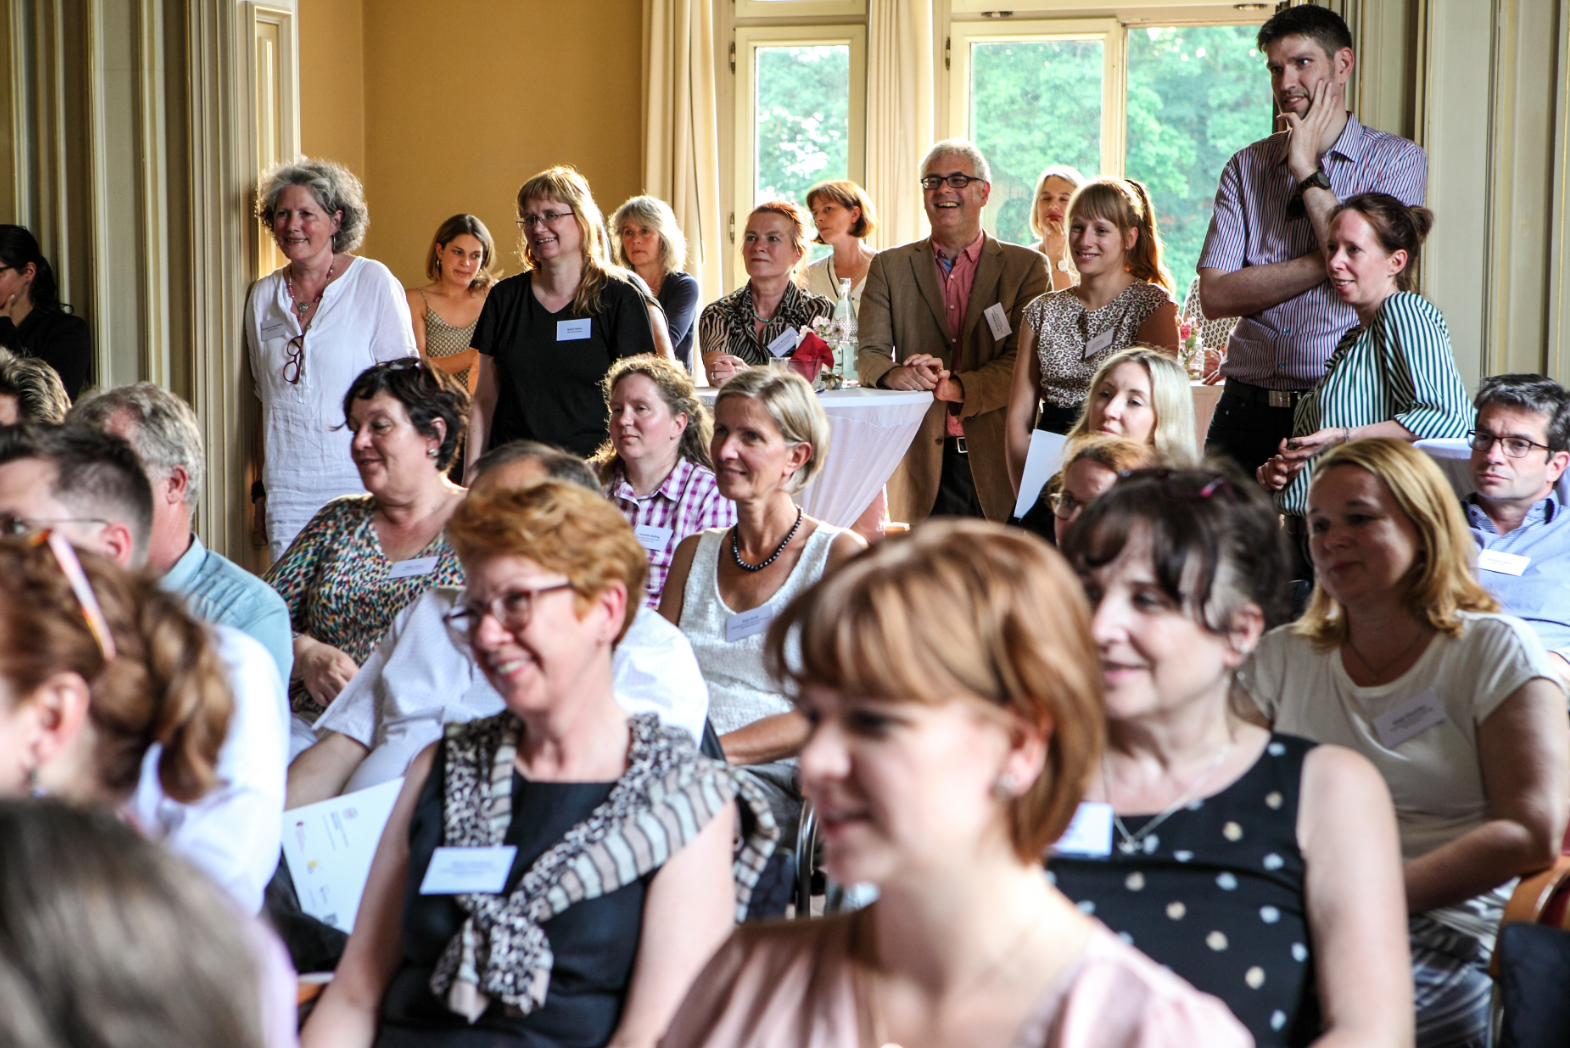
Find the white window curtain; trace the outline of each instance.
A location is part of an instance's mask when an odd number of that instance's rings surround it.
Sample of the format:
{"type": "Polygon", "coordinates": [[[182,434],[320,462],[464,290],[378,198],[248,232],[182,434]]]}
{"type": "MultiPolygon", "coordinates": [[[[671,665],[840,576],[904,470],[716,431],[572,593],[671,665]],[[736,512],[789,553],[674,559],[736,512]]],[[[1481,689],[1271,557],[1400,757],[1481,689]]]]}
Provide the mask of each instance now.
{"type": "Polygon", "coordinates": [[[920,239],[928,234],[918,182],[920,160],[934,141],[933,15],[930,0],[870,0],[867,66],[868,97],[867,190],[878,212],[878,228],[871,237],[876,247],[884,249],[920,239]]]}
{"type": "Polygon", "coordinates": [[[698,279],[703,303],[721,296],[721,236],[716,85],[711,0],[644,0],[645,75],[644,191],[670,203],[689,245],[687,271],[698,279]]]}

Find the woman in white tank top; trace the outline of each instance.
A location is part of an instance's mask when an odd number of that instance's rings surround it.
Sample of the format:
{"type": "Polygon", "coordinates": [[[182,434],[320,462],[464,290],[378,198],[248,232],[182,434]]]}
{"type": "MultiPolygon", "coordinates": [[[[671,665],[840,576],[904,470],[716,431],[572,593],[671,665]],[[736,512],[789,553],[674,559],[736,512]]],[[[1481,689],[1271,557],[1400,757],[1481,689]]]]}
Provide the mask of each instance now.
{"type": "Polygon", "coordinates": [[[685,538],[676,551],[658,610],[688,638],[710,691],[710,719],[730,764],[742,766],[767,791],[787,844],[793,841],[801,804],[794,755],[807,736],[807,721],[764,668],[763,643],[769,624],[797,594],[809,588],[825,573],[866,547],[861,537],[806,515],[791,499],[820,469],[828,448],[829,422],[809,385],[795,374],[753,367],[726,381],[715,402],[712,453],[719,492],[736,503],[737,523],[733,528],[708,530],[685,538]]]}

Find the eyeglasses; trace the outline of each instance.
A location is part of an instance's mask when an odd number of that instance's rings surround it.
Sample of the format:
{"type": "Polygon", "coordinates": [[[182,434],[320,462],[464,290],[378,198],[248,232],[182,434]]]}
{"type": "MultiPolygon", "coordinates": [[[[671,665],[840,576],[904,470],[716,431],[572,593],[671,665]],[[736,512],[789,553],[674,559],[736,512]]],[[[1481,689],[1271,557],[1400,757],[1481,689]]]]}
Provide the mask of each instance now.
{"type": "Polygon", "coordinates": [[[106,526],[112,522],[99,518],[73,518],[33,519],[14,514],[0,514],[0,535],[13,536],[36,536],[40,534],[46,534],[51,527],[64,524],[96,524],[106,526]]]}
{"type": "Polygon", "coordinates": [[[508,631],[516,633],[526,628],[531,620],[536,598],[542,594],[571,588],[571,581],[532,589],[521,587],[510,589],[483,603],[462,603],[444,615],[443,620],[455,642],[461,646],[472,643],[473,637],[485,615],[489,614],[508,631]]]}
{"type": "Polygon", "coordinates": [[[1520,459],[1528,455],[1534,447],[1552,454],[1552,449],[1545,445],[1520,437],[1499,437],[1485,430],[1472,430],[1467,433],[1470,446],[1476,451],[1488,452],[1495,442],[1500,442],[1507,457],[1520,459]]]}
{"type": "Polygon", "coordinates": [[[934,190],[945,183],[952,188],[964,190],[971,182],[986,182],[986,179],[959,173],[944,175],[929,175],[921,177],[920,184],[924,190],[934,190]]]}
{"type": "Polygon", "coordinates": [[[289,384],[298,384],[301,379],[303,371],[304,347],[304,332],[290,339],[286,345],[286,360],[282,369],[283,376],[289,384]]]}
{"type": "Polygon", "coordinates": [[[1204,470],[1145,469],[1125,472],[1119,476],[1129,478],[1149,478],[1157,481],[1161,493],[1169,498],[1190,499],[1207,499],[1219,493],[1223,495],[1229,503],[1237,503],[1237,495],[1229,480],[1222,474],[1204,470]]]}
{"type": "Polygon", "coordinates": [[[1060,519],[1067,520],[1074,516],[1076,512],[1084,508],[1086,504],[1081,502],[1068,492],[1060,492],[1049,495],[1049,499],[1053,515],[1060,519]]]}
{"type": "Polygon", "coordinates": [[[548,212],[539,215],[531,214],[525,215],[516,220],[517,227],[521,229],[531,229],[543,222],[553,226],[559,222],[573,215],[573,211],[557,213],[548,212]]]}
{"type": "Polygon", "coordinates": [[[112,633],[75,550],[61,533],[46,529],[36,533],[30,540],[31,545],[47,545],[71,588],[76,598],[90,632],[93,636],[105,663],[111,662],[116,658],[117,652],[112,633]]]}

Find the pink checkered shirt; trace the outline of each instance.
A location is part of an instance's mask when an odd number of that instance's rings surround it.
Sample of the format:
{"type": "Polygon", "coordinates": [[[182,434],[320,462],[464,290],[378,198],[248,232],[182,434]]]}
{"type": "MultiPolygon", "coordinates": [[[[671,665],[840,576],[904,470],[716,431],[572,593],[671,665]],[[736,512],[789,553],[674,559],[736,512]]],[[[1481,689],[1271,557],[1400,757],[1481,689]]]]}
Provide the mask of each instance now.
{"type": "Polygon", "coordinates": [[[715,475],[710,469],[693,463],[683,457],[658,489],[646,496],[637,496],[619,464],[604,491],[639,533],[640,541],[648,552],[649,566],[646,603],[652,608],[658,605],[676,548],[685,537],[709,528],[733,526],[736,522],[735,503],[719,494],[715,475]],[[656,529],[670,529],[671,533],[660,548],[649,548],[657,539],[656,529]]]}

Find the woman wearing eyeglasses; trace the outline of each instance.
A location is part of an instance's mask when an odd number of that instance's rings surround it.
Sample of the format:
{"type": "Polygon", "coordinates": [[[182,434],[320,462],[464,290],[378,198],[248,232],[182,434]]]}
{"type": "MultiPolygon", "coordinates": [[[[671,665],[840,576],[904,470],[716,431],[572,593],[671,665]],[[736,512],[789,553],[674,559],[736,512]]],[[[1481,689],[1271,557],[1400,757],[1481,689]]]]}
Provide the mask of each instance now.
{"type": "Polygon", "coordinates": [[[378,848],[346,952],[301,1038],[304,1048],[620,1045],[652,1048],[700,967],[729,932],[778,831],[749,803],[732,875],[738,784],[724,767],[699,756],[687,732],[661,727],[655,715],[623,713],[613,691],[612,653],[640,607],[647,559],[630,526],[606,499],[568,483],[549,479],[527,487],[470,496],[449,525],[468,579],[463,600],[447,618],[506,706],[500,714],[455,726],[413,761],[378,848]]]}
{"type": "Polygon", "coordinates": [[[1286,619],[1287,556],[1284,540],[1269,499],[1234,466],[1221,471],[1146,471],[1125,476],[1094,502],[1065,534],[1064,553],[1078,570],[1094,609],[1092,628],[1105,688],[1108,746],[1080,811],[1089,831],[1061,843],[1047,863],[1061,891],[1145,954],[1228,1005],[1261,1045],[1411,1045],[1413,1012],[1396,819],[1385,785],[1368,761],[1349,749],[1270,732],[1243,719],[1232,706],[1233,679],[1267,630],[1286,619]]]}
{"type": "Polygon", "coordinates": [[[1067,530],[1094,500],[1111,488],[1121,473],[1154,467],[1159,459],[1154,447],[1121,437],[1096,435],[1086,437],[1069,446],[1059,488],[1047,498],[1053,514],[1055,543],[1061,547],[1067,530]]]}
{"type": "Polygon", "coordinates": [[[398,613],[428,588],[463,584],[462,570],[444,535],[445,524],[466,492],[446,475],[463,442],[469,404],[467,394],[454,378],[414,357],[375,366],[358,377],[343,398],[341,413],[351,437],[351,456],[367,495],[337,497],[318,512],[265,577],[288,604],[294,633],[291,705],[297,719],[291,756],[315,740],[308,727],[355,675],[398,613]]]}
{"type": "Polygon", "coordinates": [[[516,195],[524,271],[493,286],[472,335],[479,370],[470,423],[473,457],[516,439],[535,440],[588,458],[609,436],[601,383],[615,360],[644,353],[673,357],[662,311],[640,279],[610,262],[605,222],[585,178],[572,167],[558,166],[530,178],[516,195]]]}
{"type": "Polygon", "coordinates": [[[263,179],[255,207],[287,263],[251,287],[245,327],[252,381],[261,406],[256,453],[259,459],[251,494],[256,513],[256,533],[268,543],[273,561],[281,556],[303,526],[330,499],[363,491],[349,452],[350,436],[341,430],[338,407],[354,378],[373,364],[418,354],[404,289],[384,264],[349,254],[362,243],[369,220],[361,183],[349,170],[332,161],[308,159],[274,168],[263,179]]]}

